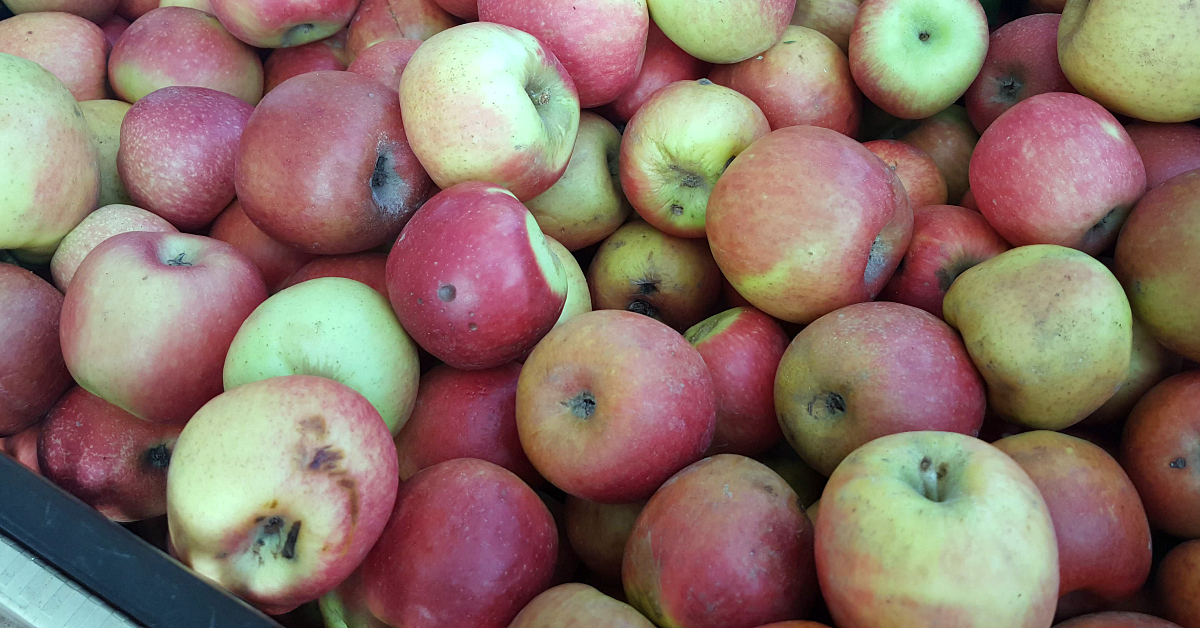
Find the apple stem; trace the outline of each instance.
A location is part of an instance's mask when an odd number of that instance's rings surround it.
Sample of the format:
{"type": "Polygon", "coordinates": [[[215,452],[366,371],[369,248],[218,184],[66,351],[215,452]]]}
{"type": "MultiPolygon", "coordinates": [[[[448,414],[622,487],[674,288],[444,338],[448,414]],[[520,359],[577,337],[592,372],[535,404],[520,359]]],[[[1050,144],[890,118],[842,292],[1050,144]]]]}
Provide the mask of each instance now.
{"type": "Polygon", "coordinates": [[[920,463],[920,472],[922,484],[922,491],[924,496],[932,501],[939,502],[941,497],[938,493],[939,486],[938,485],[939,475],[937,471],[933,469],[932,460],[926,456],[920,463]]]}

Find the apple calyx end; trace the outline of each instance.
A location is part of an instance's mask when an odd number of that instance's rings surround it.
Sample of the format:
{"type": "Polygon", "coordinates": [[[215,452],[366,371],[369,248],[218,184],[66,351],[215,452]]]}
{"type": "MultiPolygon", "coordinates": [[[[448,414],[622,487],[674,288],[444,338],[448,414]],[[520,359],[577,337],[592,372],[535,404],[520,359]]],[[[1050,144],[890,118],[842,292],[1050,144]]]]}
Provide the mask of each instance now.
{"type": "Polygon", "coordinates": [[[596,405],[596,400],[593,394],[586,390],[579,393],[567,401],[562,402],[562,405],[566,407],[572,415],[582,420],[587,420],[594,414],[596,405]]]}

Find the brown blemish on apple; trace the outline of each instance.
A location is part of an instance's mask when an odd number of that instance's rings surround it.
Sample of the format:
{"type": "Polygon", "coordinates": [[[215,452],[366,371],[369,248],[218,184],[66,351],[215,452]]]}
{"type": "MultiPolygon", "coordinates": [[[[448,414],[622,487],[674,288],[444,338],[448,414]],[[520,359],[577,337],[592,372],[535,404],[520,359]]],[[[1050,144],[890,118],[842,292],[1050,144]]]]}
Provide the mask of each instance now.
{"type": "Polygon", "coordinates": [[[301,527],[301,522],[296,520],[292,525],[289,531],[280,554],[283,558],[291,560],[295,558],[295,549],[301,527]]]}
{"type": "Polygon", "coordinates": [[[589,419],[595,411],[596,404],[596,400],[593,394],[589,391],[582,391],[570,399],[561,403],[576,417],[585,420],[589,419]]]}
{"type": "Polygon", "coordinates": [[[303,432],[311,432],[318,435],[324,435],[327,431],[327,425],[323,417],[319,415],[313,415],[300,421],[300,427],[303,432]]]}
{"type": "Polygon", "coordinates": [[[351,523],[351,533],[348,535],[345,547],[349,547],[349,539],[352,538],[352,532],[356,524],[360,509],[358,489],[356,480],[348,477],[338,479],[337,486],[343,490],[346,494],[351,523]]]}
{"type": "Polygon", "coordinates": [[[643,299],[638,299],[631,302],[626,308],[627,311],[637,313],[661,321],[662,317],[661,311],[653,305],[643,299]]]}
{"type": "Polygon", "coordinates": [[[338,463],[343,459],[343,454],[332,446],[326,445],[317,449],[308,465],[309,470],[324,472],[331,472],[338,470],[338,463]]]}
{"type": "Polygon", "coordinates": [[[807,405],[806,409],[808,414],[816,420],[828,420],[840,418],[846,411],[845,399],[838,393],[826,391],[818,394],[811,399],[807,405]]]}

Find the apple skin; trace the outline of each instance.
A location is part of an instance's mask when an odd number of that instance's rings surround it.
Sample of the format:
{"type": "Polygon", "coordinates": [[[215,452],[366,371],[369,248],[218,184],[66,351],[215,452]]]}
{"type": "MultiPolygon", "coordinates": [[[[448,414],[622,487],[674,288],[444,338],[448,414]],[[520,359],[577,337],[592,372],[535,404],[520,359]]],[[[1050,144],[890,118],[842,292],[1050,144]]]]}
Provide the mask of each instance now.
{"type": "Polygon", "coordinates": [[[112,15],[107,18],[97,23],[101,28],[104,34],[108,49],[110,51],[120,36],[128,27],[130,22],[117,15],[112,15]]]}
{"type": "Polygon", "coordinates": [[[1200,401],[1200,371],[1187,371],[1164,380],[1144,395],[1131,412],[1123,430],[1119,459],[1142,498],[1148,518],[1155,528],[1184,539],[1200,538],[1200,479],[1192,468],[1200,464],[1196,457],[1194,443],[1200,433],[1200,416],[1194,411],[1200,401]]]}
{"type": "Polygon", "coordinates": [[[1019,18],[1000,27],[991,34],[987,55],[983,67],[963,97],[972,125],[981,133],[1002,113],[1017,103],[1037,94],[1052,92],[1075,92],[1074,88],[1063,73],[1058,63],[1057,32],[1061,16],[1056,13],[1040,13],[1019,18]]]}
{"type": "Polygon", "coordinates": [[[1059,574],[1056,541],[1050,513],[1036,486],[1016,462],[992,446],[966,435],[938,432],[909,432],[877,438],[849,455],[832,475],[822,497],[815,535],[816,563],[820,586],[835,625],[845,628],[879,625],[880,620],[907,626],[963,625],[1041,628],[1051,625],[1058,596],[1059,574]]]}
{"type": "Polygon", "coordinates": [[[210,0],[161,0],[158,4],[158,8],[169,6],[180,6],[192,8],[203,11],[210,14],[214,14],[210,0]]]}
{"type": "Polygon", "coordinates": [[[481,21],[503,24],[532,34],[548,48],[562,64],[576,85],[581,108],[591,108],[614,101],[638,76],[644,56],[650,19],[645,0],[478,0],[478,14],[481,21]]]}
{"type": "Polygon", "coordinates": [[[526,360],[518,382],[516,416],[522,446],[533,465],[549,481],[570,495],[604,503],[628,503],[648,498],[669,476],[701,457],[711,444],[715,421],[715,401],[712,378],[701,356],[680,334],[664,324],[640,314],[617,310],[599,310],[579,315],[548,333],[526,360]]]}
{"type": "Polygon", "coordinates": [[[237,195],[248,218],[272,238],[312,254],[358,253],[385,243],[396,236],[419,207],[429,189],[431,182],[410,148],[398,104],[377,81],[358,74],[341,71],[316,71],[291,78],[268,94],[250,116],[237,153],[234,179],[237,195]]]}
{"type": "Polygon", "coordinates": [[[636,312],[658,320],[681,332],[702,320],[710,313],[720,297],[721,274],[704,240],[677,237],[663,233],[645,222],[635,221],[621,226],[600,245],[588,268],[587,283],[590,288],[592,305],[597,309],[615,309],[636,312]]]}
{"type": "Polygon", "coordinates": [[[558,259],[563,269],[568,289],[566,299],[561,313],[555,324],[557,326],[581,314],[592,311],[593,308],[586,277],[577,260],[569,250],[555,239],[547,236],[546,241],[548,246],[558,259]]]}
{"type": "Polygon", "coordinates": [[[625,550],[621,577],[630,604],[660,626],[687,626],[699,628],[751,628],[767,623],[807,616],[819,594],[813,556],[813,527],[791,488],[773,471],[752,459],[732,454],[718,454],[690,465],[672,477],[654,494],[638,517],[625,550]]]}
{"type": "Polygon", "coordinates": [[[239,200],[235,199],[214,220],[207,236],[230,244],[254,263],[262,275],[270,293],[274,294],[285,287],[284,283],[300,269],[317,257],[281,243],[271,238],[255,225],[246,215],[242,208],[239,200]]]}
{"type": "Polygon", "coordinates": [[[687,238],[702,238],[705,234],[706,207],[712,190],[731,160],[772,129],[761,109],[748,97],[706,79],[695,81],[679,81],[659,90],[640,108],[627,125],[622,136],[619,163],[621,185],[631,205],[645,221],[669,235],[687,238]]]}
{"type": "Polygon", "coordinates": [[[1190,627],[1200,625],[1200,540],[1191,540],[1183,543],[1171,549],[1164,557],[1159,565],[1155,583],[1155,587],[1166,617],[1183,626],[1190,627]]]}
{"type": "Polygon", "coordinates": [[[901,180],[913,209],[933,205],[945,205],[948,197],[946,181],[931,157],[920,149],[901,141],[881,139],[867,142],[862,145],[882,159],[901,180]]]}
{"type": "Polygon", "coordinates": [[[479,16],[478,11],[478,0],[436,0],[436,3],[446,11],[460,19],[470,21],[478,20],[479,16]]]}
{"type": "Polygon", "coordinates": [[[914,306],[941,318],[944,296],[957,277],[967,269],[1010,249],[1010,245],[1000,237],[981,214],[959,207],[947,205],[930,205],[913,209],[914,221],[912,238],[901,264],[880,293],[880,299],[914,306]]]}
{"type": "Polygon", "coordinates": [[[64,12],[74,14],[93,22],[99,23],[112,14],[117,4],[117,0],[5,0],[4,5],[14,14],[18,15],[32,12],[64,12]]]}
{"type": "Polygon", "coordinates": [[[953,204],[960,201],[969,188],[969,165],[973,151],[980,137],[970,122],[967,111],[960,105],[953,105],[924,120],[915,128],[902,135],[899,139],[925,151],[934,159],[947,182],[948,198],[947,202],[953,204]]]}
{"type": "Polygon", "coordinates": [[[629,605],[605,595],[593,587],[580,583],[567,583],[548,589],[540,594],[524,607],[508,628],[559,628],[563,626],[587,626],[591,628],[655,628],[653,624],[629,605]]]}
{"type": "Polygon", "coordinates": [[[627,503],[603,504],[568,495],[565,504],[565,525],[568,541],[583,564],[599,577],[614,583],[620,583],[624,552],[638,516],[646,504],[645,500],[627,503]]]}
{"type": "Polygon", "coordinates": [[[268,93],[285,80],[305,73],[326,70],[346,70],[352,59],[346,47],[347,31],[343,29],[332,35],[323,39],[294,47],[273,49],[264,62],[264,93],[268,93]]]}
{"type": "Polygon", "coordinates": [[[933,115],[958,100],[967,90],[983,66],[989,44],[989,29],[986,14],[977,0],[945,0],[939,3],[913,4],[904,0],[864,0],[859,6],[849,42],[849,65],[855,81],[865,96],[885,111],[901,119],[922,119],[933,115]]]}
{"type": "Polygon", "coordinates": [[[356,57],[346,69],[375,79],[386,86],[399,90],[399,84],[403,71],[414,52],[424,42],[415,39],[384,40],[365,50],[356,57]]]}
{"type": "Polygon", "coordinates": [[[361,566],[365,591],[371,612],[389,626],[458,627],[466,616],[476,628],[505,628],[528,602],[551,585],[557,554],[558,535],[553,517],[537,494],[512,473],[484,460],[455,459],[426,468],[402,484],[386,529],[361,566]]]}
{"type": "Polygon", "coordinates": [[[946,323],[921,309],[899,303],[871,302],[846,306],[811,323],[792,340],[779,364],[774,390],[775,407],[786,439],[805,461],[816,470],[828,477],[845,457],[860,446],[885,435],[902,432],[932,430],[977,436],[984,419],[986,401],[984,383],[960,337],[946,323]]]}
{"type": "Polygon", "coordinates": [[[564,173],[576,138],[580,114],[575,84],[555,55],[532,35],[507,26],[475,21],[433,35],[414,53],[401,78],[399,94],[412,148],[437,186],[443,189],[465,181],[486,181],[509,189],[521,201],[529,200],[550,188],[564,173]],[[470,116],[445,116],[447,109],[471,110],[470,116]]]}
{"type": "Polygon", "coordinates": [[[857,133],[860,124],[862,96],[851,75],[847,56],[829,38],[817,31],[800,26],[788,26],[778,42],[761,54],[735,64],[715,66],[707,77],[716,84],[728,87],[745,95],[761,108],[772,130],[794,125],[812,125],[831,129],[852,137],[857,133]]]}
{"type": "Polygon", "coordinates": [[[0,437],[14,436],[37,423],[71,385],[71,378],[63,359],[59,341],[60,319],[64,298],[54,287],[32,272],[14,264],[0,263],[0,319],[5,322],[0,328],[0,345],[5,349],[0,355],[0,381],[5,382],[0,389],[0,437]]]}
{"type": "Polygon", "coordinates": [[[1181,628],[1176,624],[1158,617],[1140,613],[1111,611],[1083,615],[1055,625],[1055,628],[1181,628]]]}
{"type": "Polygon", "coordinates": [[[119,16],[131,22],[135,21],[153,9],[159,8],[160,0],[118,0],[115,13],[119,16]]]}
{"type": "Polygon", "coordinates": [[[1151,572],[1151,530],[1137,490],[1117,461],[1100,447],[1082,439],[1056,432],[1040,430],[1009,436],[992,444],[1014,459],[1036,484],[1048,507],[1055,527],[1060,569],[1059,597],[1078,591],[1087,591],[1109,599],[1127,598],[1142,588],[1151,572]]]}
{"type": "Polygon", "coordinates": [[[123,522],[143,520],[161,516],[167,512],[166,493],[167,471],[173,447],[183,427],[182,423],[151,423],[143,421],[76,386],[61,398],[44,421],[37,448],[39,466],[45,476],[112,520],[123,522]]]}
{"type": "Polygon", "coordinates": [[[1146,171],[1136,148],[1116,119],[1096,103],[1078,94],[1045,93],[1028,98],[1008,109],[982,134],[970,160],[970,187],[983,215],[1002,237],[1016,246],[1032,244],[1055,244],[1079,249],[1094,256],[1112,246],[1127,215],[1146,189],[1146,171]],[[1077,181],[1075,193],[1063,196],[1061,181],[1077,181]]]}
{"type": "Polygon", "coordinates": [[[826,625],[818,622],[803,620],[793,621],[778,622],[762,626],[758,628],[830,628],[826,625]]]}
{"type": "Polygon", "coordinates": [[[97,163],[100,173],[100,194],[96,206],[103,207],[113,204],[129,205],[133,202],[119,174],[116,161],[120,143],[120,132],[124,117],[132,106],[128,103],[116,100],[92,100],[78,103],[90,130],[97,152],[97,163]]]}
{"type": "Polygon", "coordinates": [[[763,453],[782,440],[783,436],[775,411],[774,390],[776,371],[789,343],[789,337],[774,319],[753,308],[738,307],[711,316],[688,329],[683,335],[700,353],[711,373],[717,405],[715,432],[708,454],[727,453],[753,456],[763,453]]]}
{"type": "Polygon", "coordinates": [[[228,391],[210,401],[188,422],[175,445],[167,478],[167,511],[172,552],[186,565],[271,615],[282,614],[333,589],[356,569],[383,531],[397,494],[398,476],[392,437],[375,408],[363,397],[343,384],[317,376],[294,375],[257,381],[228,391]]]}
{"type": "Polygon", "coordinates": [[[565,273],[532,216],[508,190],[483,182],[466,182],[438,193],[415,214],[389,254],[387,270],[388,294],[402,325],[424,349],[447,364],[464,370],[496,367],[523,354],[554,326],[564,307],[567,290],[565,273]]]}
{"type": "Polygon", "coordinates": [[[958,205],[965,209],[970,210],[974,212],[979,213],[978,205],[975,201],[974,196],[969,187],[964,194],[958,205]]]}
{"type": "Polygon", "coordinates": [[[611,122],[590,111],[585,111],[581,113],[576,141],[566,169],[557,182],[547,190],[525,203],[544,232],[572,251],[585,248],[603,240],[629,219],[632,209],[624,194],[619,175],[619,158],[622,135],[611,122]]]}
{"type": "Polygon", "coordinates": [[[783,34],[794,11],[795,3],[790,0],[737,0],[731,1],[715,0],[648,0],[650,15],[668,37],[692,56],[711,63],[730,64],[739,62],[764,52],[778,41],[783,34]]]}
{"type": "Polygon", "coordinates": [[[318,602],[325,628],[390,628],[373,615],[368,607],[360,568],[355,571],[333,590],[321,597],[318,602]]]}
{"type": "Polygon", "coordinates": [[[601,108],[605,115],[616,122],[627,122],[656,91],[672,83],[683,80],[697,80],[707,75],[712,67],[711,63],[699,60],[685,52],[665,35],[652,20],[649,25],[645,52],[641,70],[631,85],[613,101],[601,108]]]}
{"type": "Polygon", "coordinates": [[[1135,121],[1125,127],[1127,132],[1142,158],[1147,172],[1147,187],[1151,189],[1180,174],[1200,168],[1200,128],[1188,123],[1165,124],[1135,121]]]}
{"type": "Polygon", "coordinates": [[[130,108],[122,123],[117,161],[118,172],[135,205],[146,209],[166,219],[182,231],[195,232],[208,226],[234,199],[234,166],[240,138],[255,108],[232,95],[202,87],[172,86],[157,90],[141,99],[130,108]]]}
{"type": "Polygon", "coordinates": [[[899,178],[881,160],[857,142],[834,131],[807,125],[774,130],[739,155],[717,182],[708,203],[706,228],[712,253],[724,275],[741,295],[761,311],[784,321],[806,324],[839,307],[872,299],[880,291],[904,255],[912,233],[912,211],[899,178]]]}
{"type": "Polygon", "coordinates": [[[35,12],[22,14],[0,22],[0,52],[14,55],[34,61],[60,79],[78,102],[105,98],[106,63],[108,48],[103,31],[93,22],[73,14],[58,12],[35,12]]]}
{"type": "Polygon", "coordinates": [[[42,426],[41,422],[37,422],[17,434],[0,439],[0,451],[12,457],[28,469],[40,475],[41,471],[39,466],[37,448],[42,426]]]}
{"type": "Polygon", "coordinates": [[[329,37],[348,25],[359,5],[357,0],[324,0],[317,2],[294,0],[210,0],[213,12],[227,30],[241,41],[259,48],[282,48],[298,46],[329,37]]]}
{"type": "Polygon", "coordinates": [[[225,355],[241,323],[267,296],[264,280],[250,261],[228,244],[207,237],[177,233],[126,232],[107,239],[90,252],[78,268],[62,309],[60,335],[65,362],[80,386],[143,420],[158,422],[183,422],[222,390],[221,375],[225,355]],[[130,338],[146,339],[135,344],[130,338]]]}
{"type": "Polygon", "coordinates": [[[373,288],[386,298],[388,296],[386,277],[387,253],[366,252],[364,253],[317,257],[300,268],[286,280],[281,289],[289,287],[301,282],[321,277],[343,277],[359,281],[373,288]]]}
{"type": "Polygon", "coordinates": [[[347,49],[354,60],[366,50],[383,41],[406,39],[425,40],[437,33],[457,25],[461,22],[440,7],[434,0],[363,0],[352,19],[348,28],[347,49]]]}
{"type": "Polygon", "coordinates": [[[116,204],[101,207],[87,215],[62,241],[51,259],[50,269],[55,285],[65,294],[75,273],[85,257],[98,245],[112,236],[130,231],[140,231],[178,233],[177,229],[162,217],[135,206],[116,204]]]}
{"type": "Polygon", "coordinates": [[[792,488],[796,492],[802,506],[808,508],[814,505],[819,499],[827,480],[825,476],[810,467],[785,440],[782,440],[768,451],[753,457],[757,460],[770,468],[781,476],[792,488]]]}
{"type": "Polygon", "coordinates": [[[154,9],[131,24],[114,46],[108,60],[108,76],[114,90],[121,99],[131,103],[160,88],[175,85],[206,87],[234,95],[255,106],[263,95],[264,74],[261,60],[254,50],[231,35],[212,14],[185,7],[164,7],[154,9]]]}
{"type": "Polygon", "coordinates": [[[1133,346],[1129,370],[1119,389],[1109,400],[1079,424],[1085,426],[1114,425],[1126,419],[1138,401],[1155,385],[1182,370],[1183,361],[1182,357],[1168,350],[1155,340],[1146,326],[1134,316],[1133,323],[1133,346]]]}
{"type": "Polygon", "coordinates": [[[488,461],[512,472],[533,488],[545,483],[522,450],[515,420],[515,404],[517,384],[521,368],[519,364],[510,362],[491,369],[469,371],[456,369],[444,364],[436,366],[422,376],[411,416],[395,438],[401,480],[406,481],[423,469],[455,458],[472,458],[488,461]]]}
{"type": "Polygon", "coordinates": [[[848,53],[850,37],[861,0],[798,0],[790,22],[794,25],[803,26],[820,32],[832,40],[844,53],[848,53]]]}

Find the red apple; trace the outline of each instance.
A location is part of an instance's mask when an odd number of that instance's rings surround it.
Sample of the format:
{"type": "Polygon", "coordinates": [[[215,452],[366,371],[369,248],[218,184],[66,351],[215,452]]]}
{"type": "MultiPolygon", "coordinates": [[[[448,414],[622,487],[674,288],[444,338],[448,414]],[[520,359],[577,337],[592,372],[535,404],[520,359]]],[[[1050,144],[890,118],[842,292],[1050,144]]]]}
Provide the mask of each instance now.
{"type": "Polygon", "coordinates": [[[622,580],[629,603],[660,626],[687,626],[699,628],[751,628],[767,623],[806,616],[819,594],[813,556],[813,527],[791,488],[772,470],[749,458],[732,454],[720,454],[695,463],[673,476],[656,492],[639,515],[627,545],[622,566],[622,580]]]}
{"type": "Polygon", "coordinates": [[[347,48],[353,60],[369,48],[382,41],[408,39],[425,40],[437,33],[457,25],[459,21],[440,7],[434,0],[363,0],[349,25],[347,48]]]}
{"type": "Polygon", "coordinates": [[[1181,544],[1171,549],[1159,564],[1156,579],[1156,589],[1162,604],[1163,615],[1182,626],[1189,628],[1200,626],[1200,540],[1193,540],[1181,544]]]}
{"type": "Polygon", "coordinates": [[[630,606],[606,595],[584,583],[568,583],[548,589],[529,602],[513,621],[508,628],[559,628],[565,626],[586,626],[590,628],[653,628],[653,624],[630,606]]]}
{"type": "Polygon", "coordinates": [[[240,201],[235,199],[214,221],[208,234],[212,238],[223,241],[231,245],[253,262],[262,274],[269,293],[276,293],[284,287],[284,283],[300,269],[316,257],[281,243],[269,237],[250,221],[241,207],[240,201]]]}
{"type": "Polygon", "coordinates": [[[1150,521],[1158,529],[1181,538],[1200,538],[1200,478],[1195,469],[1200,463],[1194,443],[1200,435],[1200,414],[1195,411],[1200,403],[1200,371],[1189,371],[1168,378],[1146,393],[1130,413],[1122,435],[1120,458],[1122,465],[1140,494],[1150,521]]]}
{"type": "Polygon", "coordinates": [[[213,13],[230,33],[247,44],[260,48],[281,48],[298,46],[326,38],[347,26],[358,7],[358,0],[209,0],[213,13]]]}
{"type": "Polygon", "coordinates": [[[760,139],[737,157],[717,182],[708,203],[706,230],[715,260],[734,288],[757,308],[787,322],[808,323],[840,307],[874,298],[902,259],[912,234],[912,212],[900,180],[882,161],[856,141],[834,131],[809,125],[779,129],[760,139]]]}
{"type": "Polygon", "coordinates": [[[966,110],[960,105],[953,105],[923,121],[915,128],[902,135],[899,139],[923,150],[931,156],[947,181],[948,202],[952,204],[957,203],[969,189],[969,163],[979,135],[970,122],[966,110]]]}
{"type": "Polygon", "coordinates": [[[257,53],[223,28],[217,18],[207,13],[187,7],[164,7],[154,9],[131,24],[117,41],[108,59],[108,76],[114,90],[121,99],[131,103],[160,88],[170,86],[191,86],[206,87],[234,95],[250,104],[257,104],[262,97],[264,77],[262,63],[257,53]]]}
{"type": "Polygon", "coordinates": [[[968,188],[960,201],[958,206],[971,210],[978,213],[979,211],[978,205],[975,200],[973,194],[969,188],[968,188]]]}
{"type": "Polygon", "coordinates": [[[202,87],[171,86],[157,90],[136,102],[125,116],[121,127],[120,148],[117,154],[117,169],[134,203],[164,218],[180,230],[195,232],[209,225],[234,198],[234,173],[235,159],[243,130],[255,108],[232,95],[202,87]]]}
{"type": "Polygon", "coordinates": [[[598,576],[619,584],[621,577],[621,567],[626,546],[636,520],[645,505],[645,500],[628,503],[604,504],[568,495],[565,504],[565,524],[567,537],[576,554],[586,567],[598,576]]]}
{"type": "Polygon", "coordinates": [[[228,244],[207,237],[175,233],[128,232],[113,236],[95,248],[78,268],[63,306],[60,334],[65,361],[76,381],[90,392],[144,420],[164,422],[185,421],[204,404],[222,391],[222,372],[225,355],[241,323],[268,296],[262,277],[252,263],[228,244]]]}
{"type": "Polygon", "coordinates": [[[552,330],[536,347],[522,368],[517,394],[517,424],[523,448],[536,469],[557,487],[574,496],[605,503],[626,503],[648,498],[668,477],[701,457],[711,443],[715,419],[715,401],[712,378],[701,356],[681,335],[664,324],[642,315],[618,310],[599,310],[579,315],[552,330]]]}
{"type": "Polygon", "coordinates": [[[1055,625],[1055,628],[1181,628],[1176,624],[1158,617],[1140,613],[1126,612],[1100,612],[1077,617],[1055,625]]]}
{"type": "Polygon", "coordinates": [[[479,16],[478,13],[478,0],[436,0],[437,4],[450,13],[464,20],[477,20],[479,16]]]}
{"type": "Polygon", "coordinates": [[[34,61],[53,74],[64,84],[77,101],[105,99],[106,64],[108,49],[104,33],[94,22],[69,13],[47,11],[21,14],[0,22],[0,52],[22,57],[34,61]]]}
{"type": "Polygon", "coordinates": [[[423,41],[414,39],[400,39],[380,42],[363,51],[350,64],[347,70],[373,78],[386,86],[399,90],[399,82],[404,69],[413,54],[423,41]]]}
{"type": "Polygon", "coordinates": [[[852,137],[857,133],[860,124],[862,96],[853,80],[845,53],[827,37],[817,31],[800,26],[789,26],[777,43],[762,54],[732,65],[716,65],[707,77],[715,83],[731,88],[747,96],[761,108],[772,129],[798,125],[812,125],[831,129],[852,137]]]}
{"type": "Polygon", "coordinates": [[[774,389],[776,372],[790,339],[774,319],[753,308],[739,307],[722,312],[697,323],[685,332],[685,337],[701,354],[712,375],[717,406],[715,431],[709,454],[730,453],[751,456],[763,453],[780,441],[783,436],[775,410],[774,389]]]}
{"type": "Polygon", "coordinates": [[[111,50],[120,36],[130,25],[129,21],[115,14],[98,23],[104,34],[109,52],[111,50]]]}
{"type": "Polygon", "coordinates": [[[760,628],[829,628],[827,625],[812,621],[802,620],[798,620],[796,621],[786,621],[773,623],[759,627],[760,628]]]}
{"type": "Polygon", "coordinates": [[[1037,94],[1052,92],[1076,92],[1058,65],[1057,32],[1061,15],[1054,13],[1041,13],[1020,18],[1006,24],[992,32],[986,58],[982,69],[966,93],[964,99],[967,111],[976,130],[982,133],[999,115],[1017,103],[1037,94]]]}
{"type": "Polygon", "coordinates": [[[893,170],[900,179],[905,189],[913,209],[933,205],[945,205],[947,200],[947,184],[932,158],[921,149],[897,140],[880,139],[864,143],[865,147],[882,159],[889,168],[893,170]]]}
{"type": "Polygon", "coordinates": [[[1152,559],[1150,526],[1137,491],[1117,461],[1100,447],[1082,439],[1051,431],[1037,430],[1003,438],[992,444],[1019,463],[1037,486],[1048,506],[1055,527],[1060,567],[1060,596],[1079,591],[1087,591],[1109,599],[1117,599],[1133,595],[1142,587],[1150,573],[1152,559]]]}
{"type": "Polygon", "coordinates": [[[160,0],[119,0],[116,6],[116,14],[125,19],[131,22],[135,21],[150,11],[159,8],[160,0]]]}
{"type": "Polygon", "coordinates": [[[879,295],[881,300],[893,301],[917,307],[941,318],[943,300],[946,292],[957,277],[967,269],[1009,249],[1010,245],[1000,237],[981,214],[960,207],[945,205],[931,205],[914,209],[914,222],[912,239],[901,263],[879,295]]]}
{"type": "Polygon", "coordinates": [[[146,210],[128,205],[115,204],[102,207],[88,214],[61,242],[50,262],[50,270],[55,283],[61,291],[66,292],[77,269],[89,252],[103,241],[115,235],[129,231],[178,232],[177,229],[164,219],[146,210]]]}
{"type": "Polygon", "coordinates": [[[1146,188],[1146,172],[1135,146],[1117,120],[1100,105],[1078,94],[1043,93],[1021,101],[1005,112],[983,133],[972,156],[970,166],[970,187],[984,216],[1000,235],[1015,246],[1034,244],[1055,244],[1079,249],[1093,255],[1105,250],[1115,242],[1121,225],[1146,188]],[[1062,181],[1072,181],[1072,193],[1064,194],[1062,181]]]}
{"type": "Polygon", "coordinates": [[[0,320],[5,322],[0,328],[0,345],[5,349],[0,354],[0,423],[0,437],[12,436],[37,423],[71,385],[71,378],[64,363],[59,341],[60,315],[63,305],[63,295],[39,276],[14,264],[0,263],[0,320]]]}
{"type": "Polygon", "coordinates": [[[234,178],[237,195],[247,216],[271,238],[313,254],[355,253],[379,246],[397,235],[424,199],[431,182],[409,146],[398,103],[391,92],[372,79],[350,72],[322,71],[293,76],[266,96],[249,119],[238,151],[234,178]]]}
{"type": "Polygon", "coordinates": [[[6,0],[4,4],[12,14],[21,14],[33,12],[65,12],[80,16],[90,21],[99,23],[112,14],[117,5],[117,0],[6,0]]]}
{"type": "Polygon", "coordinates": [[[8,437],[0,439],[0,451],[10,456],[35,473],[41,474],[38,459],[38,442],[42,429],[42,423],[38,422],[18,433],[8,437]]]}
{"type": "Polygon", "coordinates": [[[346,70],[352,58],[346,48],[347,32],[344,28],[333,35],[320,40],[294,47],[274,49],[264,61],[265,80],[264,85],[264,93],[269,92],[287,79],[306,73],[324,70],[346,70]]]}
{"type": "Polygon", "coordinates": [[[839,46],[843,52],[848,52],[851,33],[861,0],[798,0],[790,22],[794,25],[804,26],[818,31],[827,36],[839,46]]]}
{"type": "Polygon", "coordinates": [[[528,602],[550,585],[557,555],[557,533],[553,517],[536,493],[513,474],[487,461],[457,458],[426,468],[402,485],[386,529],[362,564],[363,583],[371,612],[391,626],[456,626],[469,616],[473,628],[505,628],[528,602]]]}
{"type": "Polygon", "coordinates": [[[513,360],[537,343],[555,324],[563,308],[567,293],[565,273],[531,214],[509,191],[483,182],[467,182],[444,190],[428,201],[407,226],[389,255],[387,273],[388,293],[402,325],[419,345],[446,363],[460,369],[492,368],[513,360]]]}
{"type": "Polygon", "coordinates": [[[1179,174],[1200,168],[1200,128],[1188,123],[1165,124],[1135,121],[1124,128],[1143,159],[1147,175],[1147,188],[1153,188],[1179,174]]]}
{"type": "Polygon", "coordinates": [[[167,512],[166,495],[167,470],[173,447],[183,427],[182,423],[151,423],[141,420],[79,387],[74,387],[56,405],[43,424],[38,446],[38,459],[43,475],[114,521],[136,521],[162,516],[167,512]]]}
{"type": "Polygon", "coordinates": [[[707,75],[713,64],[699,60],[685,52],[669,39],[655,23],[651,20],[648,31],[645,53],[640,72],[628,88],[613,101],[604,107],[604,111],[620,122],[627,122],[656,91],[672,83],[683,80],[697,80],[707,75]]]}
{"type": "Polygon", "coordinates": [[[388,297],[386,278],[387,253],[365,253],[318,257],[301,267],[286,280],[281,289],[312,279],[323,277],[343,277],[353,279],[371,287],[384,296],[388,297]]]}

